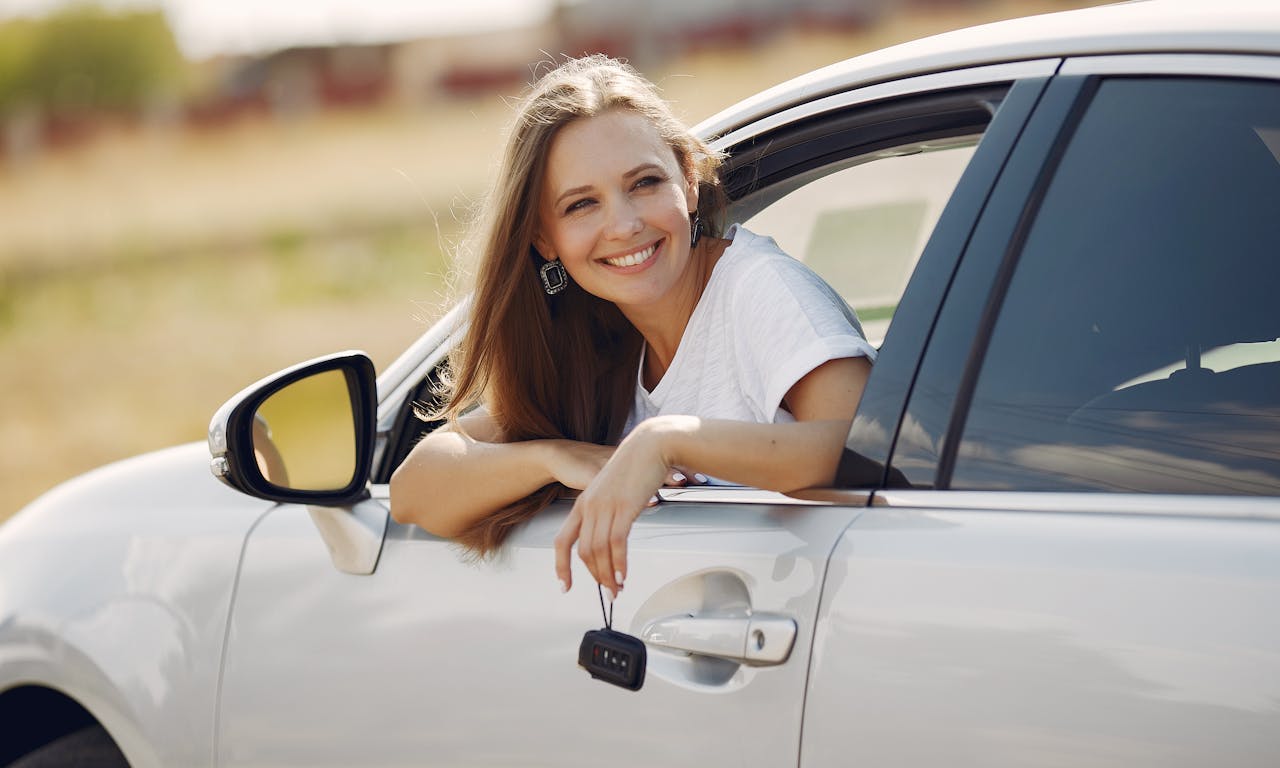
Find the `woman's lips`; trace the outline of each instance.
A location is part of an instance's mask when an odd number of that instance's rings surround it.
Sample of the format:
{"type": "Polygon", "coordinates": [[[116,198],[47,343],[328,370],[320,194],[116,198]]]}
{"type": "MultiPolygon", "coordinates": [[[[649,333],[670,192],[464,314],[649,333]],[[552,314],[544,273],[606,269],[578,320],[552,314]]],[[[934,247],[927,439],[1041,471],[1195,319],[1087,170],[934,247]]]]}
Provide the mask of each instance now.
{"type": "Polygon", "coordinates": [[[663,241],[659,240],[648,247],[623,256],[601,259],[604,264],[616,269],[630,271],[635,271],[647,265],[656,253],[663,241]]]}

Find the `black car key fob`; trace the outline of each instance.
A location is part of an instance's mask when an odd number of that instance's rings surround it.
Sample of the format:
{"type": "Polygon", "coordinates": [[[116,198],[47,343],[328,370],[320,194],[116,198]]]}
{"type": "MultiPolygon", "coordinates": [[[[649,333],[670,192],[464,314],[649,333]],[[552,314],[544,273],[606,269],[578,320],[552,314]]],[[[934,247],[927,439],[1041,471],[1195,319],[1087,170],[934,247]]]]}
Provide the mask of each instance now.
{"type": "Polygon", "coordinates": [[[586,632],[580,646],[578,663],[595,678],[633,691],[641,689],[644,681],[646,666],[646,648],[643,642],[633,636],[606,628],[586,632]]]}

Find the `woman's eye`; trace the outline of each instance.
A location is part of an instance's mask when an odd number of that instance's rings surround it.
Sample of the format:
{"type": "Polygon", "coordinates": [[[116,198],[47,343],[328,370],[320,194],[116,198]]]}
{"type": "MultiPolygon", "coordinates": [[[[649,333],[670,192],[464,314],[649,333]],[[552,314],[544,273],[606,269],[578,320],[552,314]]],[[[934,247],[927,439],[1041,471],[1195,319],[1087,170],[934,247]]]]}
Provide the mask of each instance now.
{"type": "Polygon", "coordinates": [[[662,179],[657,176],[646,176],[636,181],[635,186],[636,188],[651,186],[661,183],[662,179]]]}
{"type": "Polygon", "coordinates": [[[584,210],[592,204],[593,200],[584,198],[573,202],[565,210],[565,214],[572,214],[584,210]]]}

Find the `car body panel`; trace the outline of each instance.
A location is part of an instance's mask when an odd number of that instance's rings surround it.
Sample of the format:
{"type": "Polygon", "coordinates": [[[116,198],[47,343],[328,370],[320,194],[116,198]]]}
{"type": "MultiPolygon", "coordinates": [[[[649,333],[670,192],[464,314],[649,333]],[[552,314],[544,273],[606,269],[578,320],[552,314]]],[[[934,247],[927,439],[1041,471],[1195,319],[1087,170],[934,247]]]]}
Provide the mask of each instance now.
{"type": "Polygon", "coordinates": [[[990,493],[896,491],[888,494],[846,531],[830,563],[815,645],[801,760],[803,767],[856,764],[1024,766],[1033,765],[1272,766],[1280,752],[1280,614],[1270,608],[1280,604],[1280,526],[1274,506],[1249,499],[1204,497],[1196,504],[1180,498],[1148,497],[1101,509],[1094,494],[1019,494],[1019,503],[990,493]],[[985,507],[1022,507],[1002,512],[985,507]]]}
{"type": "Polygon", "coordinates": [[[212,754],[213,716],[223,639],[240,553],[246,534],[271,504],[231,491],[209,475],[207,446],[192,444],[113,464],[72,480],[33,503],[0,528],[0,691],[27,683],[62,690],[92,712],[107,729],[134,766],[208,765],[212,754]]]}
{"type": "MultiPolygon", "coordinates": [[[[801,765],[852,763],[995,765],[1271,765],[1280,751],[1280,620],[1270,606],[1280,604],[1280,508],[1274,499],[1187,495],[880,490],[871,508],[846,532],[831,561],[814,652],[801,765]]],[[[1177,75],[1276,79],[1277,57],[1154,54],[1067,59],[1031,119],[973,235],[947,296],[916,383],[892,461],[917,487],[947,487],[956,452],[982,453],[984,446],[958,442],[982,348],[1019,255],[1021,239],[1098,75],[1177,75]]]]}
{"type": "Polygon", "coordinates": [[[645,687],[635,695],[592,680],[574,664],[581,634],[603,624],[596,586],[579,562],[572,591],[562,595],[554,577],[552,540],[570,504],[560,502],[515,535],[494,563],[475,564],[451,544],[410,526],[392,524],[375,574],[356,577],[334,571],[303,507],[282,505],[256,527],[248,543],[229,638],[219,722],[219,765],[400,765],[424,761],[453,766],[523,765],[642,766],[671,760],[704,766],[793,763],[800,738],[800,709],[808,668],[807,659],[827,554],[858,508],[795,504],[727,504],[695,501],[722,491],[689,489],[641,516],[630,537],[630,576],[613,615],[614,626],[637,636],[649,621],[671,615],[732,616],[761,611],[793,618],[799,633],[789,658],[781,665],[758,668],[650,649],[645,687]]]}

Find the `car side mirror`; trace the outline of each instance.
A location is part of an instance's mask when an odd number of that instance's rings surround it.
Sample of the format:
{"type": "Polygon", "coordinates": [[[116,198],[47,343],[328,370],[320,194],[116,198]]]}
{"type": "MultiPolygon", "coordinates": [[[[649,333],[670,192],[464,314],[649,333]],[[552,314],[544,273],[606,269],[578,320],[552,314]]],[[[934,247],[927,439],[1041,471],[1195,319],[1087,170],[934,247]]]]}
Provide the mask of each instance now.
{"type": "Polygon", "coordinates": [[[373,454],[376,416],[376,386],[374,366],[367,356],[359,352],[343,352],[302,363],[263,379],[237,394],[217,411],[210,425],[208,440],[213,474],[233,488],[265,500],[321,506],[348,505],[368,496],[368,483],[373,454]]]}

